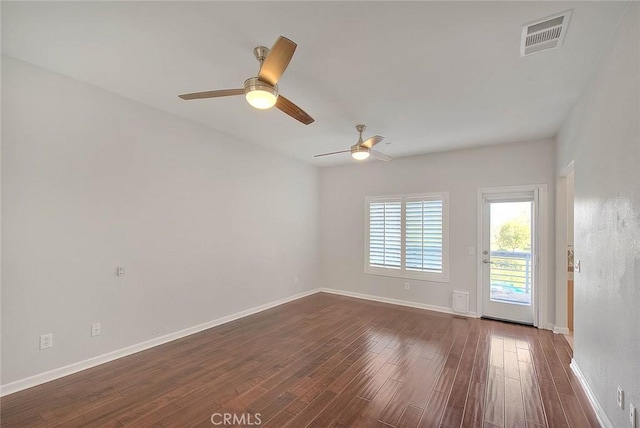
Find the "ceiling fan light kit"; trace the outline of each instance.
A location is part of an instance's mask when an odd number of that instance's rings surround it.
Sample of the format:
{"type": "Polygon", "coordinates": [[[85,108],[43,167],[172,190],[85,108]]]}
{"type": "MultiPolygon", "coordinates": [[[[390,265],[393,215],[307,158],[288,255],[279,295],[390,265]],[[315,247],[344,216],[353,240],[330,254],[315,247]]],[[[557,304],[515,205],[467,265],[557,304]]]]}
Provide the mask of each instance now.
{"type": "Polygon", "coordinates": [[[256,77],[247,79],[244,83],[244,89],[245,97],[248,103],[255,108],[260,109],[268,109],[274,106],[276,103],[278,96],[277,86],[273,86],[261,81],[256,77]]]}
{"type": "Polygon", "coordinates": [[[306,125],[312,124],[315,120],[299,107],[283,96],[279,95],[277,83],[289,64],[297,47],[296,43],[285,37],[280,36],[271,49],[261,46],[256,47],[253,52],[260,65],[258,76],[246,79],[242,89],[230,89],[199,92],[179,95],[180,99],[188,100],[234,96],[244,94],[248,103],[255,108],[263,110],[274,106],[291,117],[306,125]]]}
{"type": "Polygon", "coordinates": [[[359,160],[365,160],[370,157],[369,149],[364,147],[362,147],[359,145],[355,145],[351,147],[351,155],[354,159],[359,160]]]}

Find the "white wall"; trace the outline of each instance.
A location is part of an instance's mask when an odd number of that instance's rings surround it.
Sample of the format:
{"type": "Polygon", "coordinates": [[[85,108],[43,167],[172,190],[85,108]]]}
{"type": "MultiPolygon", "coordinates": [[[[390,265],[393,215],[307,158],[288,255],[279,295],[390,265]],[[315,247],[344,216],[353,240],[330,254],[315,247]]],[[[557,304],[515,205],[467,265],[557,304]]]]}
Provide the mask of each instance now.
{"type": "Polygon", "coordinates": [[[612,424],[617,427],[629,426],[626,404],[624,412],[616,406],[616,384],[626,389],[625,401],[640,405],[640,133],[640,6],[632,3],[621,23],[610,48],[563,126],[558,138],[557,170],[558,174],[574,159],[575,180],[574,243],[576,260],[582,261],[582,273],[575,273],[575,360],[612,424]]]}
{"type": "MultiPolygon", "coordinates": [[[[324,287],[442,307],[452,308],[452,290],[470,291],[470,310],[476,312],[477,279],[476,272],[477,257],[468,254],[468,248],[477,246],[477,188],[500,186],[534,184],[547,184],[549,189],[549,239],[553,236],[554,190],[554,141],[519,143],[396,159],[390,162],[373,162],[321,169],[321,262],[324,287]],[[450,191],[450,283],[418,281],[364,274],[364,225],[365,197],[424,192],[450,191]],[[403,284],[408,281],[413,285],[407,292],[403,284]]],[[[554,322],[554,247],[550,245],[548,257],[548,322],[554,322]]]]}
{"type": "Polygon", "coordinates": [[[2,384],[8,383],[317,287],[319,186],[317,168],[281,156],[163,112],[4,56],[2,64],[2,384]],[[53,332],[54,348],[39,351],[39,335],[53,332]],[[102,322],[102,335],[90,338],[90,323],[102,322]],[[119,279],[115,274],[117,265],[126,267],[126,275],[119,279]]]}

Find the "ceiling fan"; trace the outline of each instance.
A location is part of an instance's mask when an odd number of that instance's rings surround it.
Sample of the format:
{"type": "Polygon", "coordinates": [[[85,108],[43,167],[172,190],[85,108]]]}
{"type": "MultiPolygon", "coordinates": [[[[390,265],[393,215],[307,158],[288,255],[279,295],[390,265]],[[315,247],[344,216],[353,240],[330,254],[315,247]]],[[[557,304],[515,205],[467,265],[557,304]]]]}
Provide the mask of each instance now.
{"type": "Polygon", "coordinates": [[[182,99],[187,100],[211,98],[240,95],[244,94],[249,104],[258,109],[267,109],[274,106],[283,112],[306,125],[312,124],[314,119],[292,102],[278,93],[277,83],[291,60],[297,46],[294,42],[281,35],[271,49],[261,46],[256,47],[253,52],[260,65],[258,76],[246,79],[243,88],[235,89],[226,89],[193,93],[178,95],[182,99]]]}
{"type": "Polygon", "coordinates": [[[315,155],[314,157],[319,157],[337,154],[350,152],[353,158],[357,160],[365,160],[371,155],[373,158],[384,161],[388,161],[392,159],[391,157],[378,151],[372,150],[373,146],[381,142],[385,138],[382,136],[376,135],[363,142],[362,133],[366,128],[364,124],[360,124],[356,125],[356,129],[359,133],[359,139],[357,143],[352,146],[349,150],[346,150],[315,155]]]}

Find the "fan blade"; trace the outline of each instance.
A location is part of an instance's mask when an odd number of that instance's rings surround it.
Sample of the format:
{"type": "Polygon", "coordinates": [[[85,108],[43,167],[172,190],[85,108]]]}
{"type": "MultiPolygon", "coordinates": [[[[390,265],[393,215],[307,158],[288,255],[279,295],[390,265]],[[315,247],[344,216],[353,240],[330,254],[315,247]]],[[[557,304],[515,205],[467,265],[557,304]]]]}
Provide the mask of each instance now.
{"type": "Polygon", "coordinates": [[[259,79],[273,86],[275,86],[287,67],[295,51],[297,44],[285,37],[280,36],[268,53],[262,65],[258,75],[259,79]]]}
{"type": "Polygon", "coordinates": [[[179,98],[186,100],[199,99],[211,98],[220,97],[240,95],[244,94],[244,89],[227,89],[223,90],[209,91],[193,93],[179,95],[179,98]]]}
{"type": "Polygon", "coordinates": [[[379,135],[375,135],[367,140],[363,143],[360,145],[368,148],[372,148],[375,145],[379,143],[383,140],[384,140],[384,137],[379,135]]]}
{"type": "Polygon", "coordinates": [[[389,156],[380,152],[374,150],[370,150],[370,155],[374,158],[383,161],[389,161],[393,159],[389,156]]]}
{"type": "Polygon", "coordinates": [[[344,150],[342,151],[326,153],[322,154],[314,155],[314,157],[319,157],[331,155],[345,153],[352,151],[350,150],[344,150]]]}
{"type": "Polygon", "coordinates": [[[314,122],[314,119],[305,112],[304,111],[282,95],[279,95],[276,102],[275,107],[295,119],[306,125],[308,125],[314,122]]]}

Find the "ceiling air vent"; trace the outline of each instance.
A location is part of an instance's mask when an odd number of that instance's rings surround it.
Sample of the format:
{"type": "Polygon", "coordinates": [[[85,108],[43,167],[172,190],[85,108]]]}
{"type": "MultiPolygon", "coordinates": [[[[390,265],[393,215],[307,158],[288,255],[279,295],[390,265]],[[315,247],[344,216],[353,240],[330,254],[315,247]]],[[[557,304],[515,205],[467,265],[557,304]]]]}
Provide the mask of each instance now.
{"type": "Polygon", "coordinates": [[[523,56],[546,50],[555,48],[561,45],[565,36],[571,15],[571,11],[566,11],[559,14],[539,20],[524,26],[522,32],[522,38],[520,48],[521,56],[523,56]]]}

